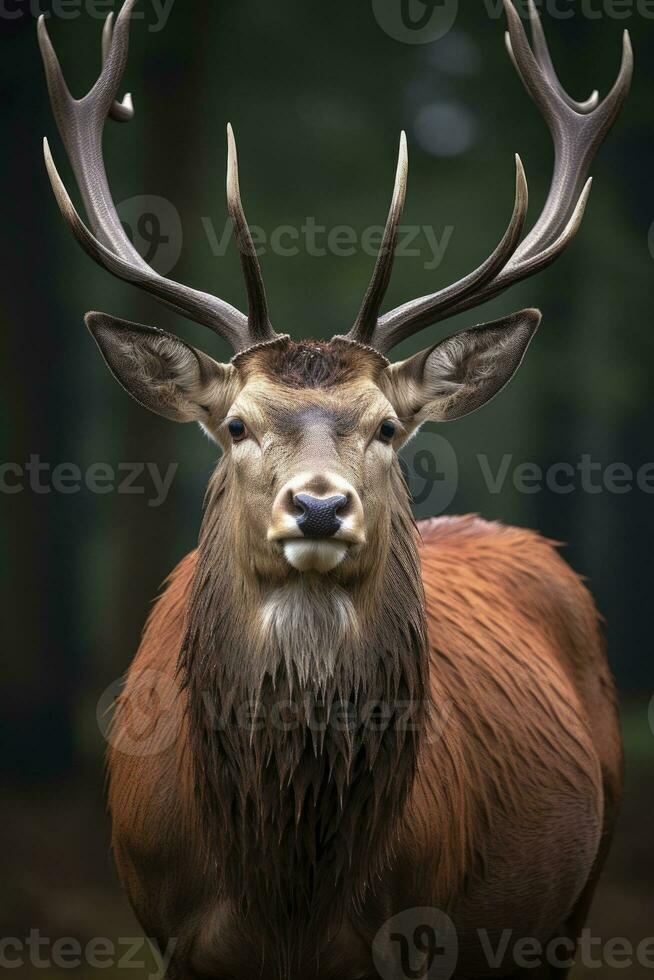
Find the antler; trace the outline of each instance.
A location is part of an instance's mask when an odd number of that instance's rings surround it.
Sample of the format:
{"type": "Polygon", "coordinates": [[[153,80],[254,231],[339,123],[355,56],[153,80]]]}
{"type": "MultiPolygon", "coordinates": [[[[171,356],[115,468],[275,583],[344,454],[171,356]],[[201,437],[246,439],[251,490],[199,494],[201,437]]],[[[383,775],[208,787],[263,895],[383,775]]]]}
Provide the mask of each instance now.
{"type": "MultiPolygon", "coordinates": [[[[380,255],[360,314],[347,339],[370,345],[385,353],[408,337],[428,326],[486,302],[517,282],[533,275],[553,262],[573,239],[581,223],[593,180],[586,180],[590,164],[617,117],[627,97],[633,71],[633,57],[628,31],[624,32],[622,64],[614,87],[600,105],[595,91],[587,102],[576,103],[563,89],[555,73],[535,3],[528,0],[533,46],[529,42],[512,0],[504,0],[509,29],[506,38],[509,54],[528,92],[542,113],[553,139],[555,155],[552,182],[545,206],[533,229],[519,245],[527,204],[527,189],[521,162],[517,157],[517,181],[514,213],[504,238],[491,257],[470,275],[443,290],[409,302],[380,317],[379,312],[390,273],[393,256],[380,255]]],[[[395,242],[402,208],[392,207],[383,243],[395,242]]]]}
{"type": "Polygon", "coordinates": [[[119,278],[140,287],[177,312],[208,327],[225,339],[238,352],[254,344],[274,339],[276,335],[269,322],[264,285],[240,199],[236,153],[233,134],[229,129],[228,201],[240,248],[249,301],[249,317],[221,299],[162,277],[145,262],[126,235],[115,208],[107,178],[102,153],[102,137],[107,116],[121,122],[129,121],[135,113],[129,93],[121,102],[115,100],[127,65],[130,16],[136,0],[126,0],[113,27],[113,14],[108,16],[102,36],[103,69],[90,93],[80,100],[73,99],[66,84],[43,17],[38,20],[38,35],[54,115],[71,164],[92,230],[84,224],[72,203],[53,161],[47,139],[43,142],[45,160],[52,186],[63,217],[86,252],[97,262],[119,278]]]}

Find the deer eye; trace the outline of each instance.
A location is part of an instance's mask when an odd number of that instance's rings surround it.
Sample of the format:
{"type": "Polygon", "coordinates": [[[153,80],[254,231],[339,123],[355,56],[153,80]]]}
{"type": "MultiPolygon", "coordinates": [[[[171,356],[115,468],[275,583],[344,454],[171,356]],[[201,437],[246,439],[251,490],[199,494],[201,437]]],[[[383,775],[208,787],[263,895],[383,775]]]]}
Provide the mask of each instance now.
{"type": "Polygon", "coordinates": [[[397,430],[396,424],[390,420],[386,420],[381,424],[379,431],[379,437],[382,442],[386,443],[390,443],[394,437],[397,430]]]}
{"type": "Polygon", "coordinates": [[[234,442],[241,442],[247,435],[247,428],[244,422],[240,419],[234,418],[228,424],[228,430],[234,442]]]}

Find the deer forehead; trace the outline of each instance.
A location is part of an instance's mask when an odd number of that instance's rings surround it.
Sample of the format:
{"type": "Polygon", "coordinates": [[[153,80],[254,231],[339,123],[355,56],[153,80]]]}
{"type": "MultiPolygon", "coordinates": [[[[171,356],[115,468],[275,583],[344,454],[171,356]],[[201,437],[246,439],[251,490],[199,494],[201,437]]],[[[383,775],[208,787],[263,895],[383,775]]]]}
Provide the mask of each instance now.
{"type": "Polygon", "coordinates": [[[230,408],[230,414],[246,414],[250,424],[294,438],[308,430],[325,430],[341,436],[352,434],[377,421],[380,416],[395,414],[393,407],[380,388],[387,362],[374,352],[335,342],[327,344],[319,342],[294,343],[287,341],[237,358],[234,363],[242,385],[230,408]]]}

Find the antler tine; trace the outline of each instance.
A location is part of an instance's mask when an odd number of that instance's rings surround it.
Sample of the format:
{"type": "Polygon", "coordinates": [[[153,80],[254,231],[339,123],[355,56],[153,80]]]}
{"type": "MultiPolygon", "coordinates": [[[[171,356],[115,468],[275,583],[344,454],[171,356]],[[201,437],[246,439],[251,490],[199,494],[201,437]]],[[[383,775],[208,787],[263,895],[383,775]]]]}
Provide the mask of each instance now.
{"type": "MultiPolygon", "coordinates": [[[[512,285],[543,270],[557,259],[573,240],[579,230],[585,213],[593,182],[591,177],[587,182],[580,196],[575,209],[567,224],[559,236],[554,242],[531,258],[528,263],[515,264],[511,261],[500,274],[475,293],[454,304],[448,309],[447,317],[452,317],[478,306],[496,297],[512,285]]],[[[410,336],[405,331],[403,337],[410,336]]]]}
{"type": "MultiPolygon", "coordinates": [[[[597,107],[599,99],[599,92],[594,89],[587,101],[577,102],[570,97],[561,86],[560,82],[554,72],[552,64],[552,73],[550,77],[550,81],[558,86],[560,97],[565,100],[568,104],[577,111],[584,114],[593,110],[597,107]]],[[[519,68],[512,47],[511,38],[508,30],[505,34],[505,42],[507,50],[515,69],[519,74],[519,68]]],[[[537,54],[537,59],[541,68],[545,72],[545,66],[541,60],[541,56],[537,54]]],[[[535,47],[533,52],[536,54],[535,47]]]]}
{"type": "MultiPolygon", "coordinates": [[[[532,39],[532,46],[534,54],[542,71],[561,99],[577,112],[584,113],[592,111],[598,105],[599,95],[597,90],[593,91],[588,99],[582,102],[575,101],[565,90],[561,84],[554,67],[538,10],[533,0],[527,0],[528,9],[532,39]]],[[[509,53],[518,72],[519,70],[512,51],[510,35],[508,31],[505,36],[509,53]]]]}
{"type": "MultiPolygon", "coordinates": [[[[135,112],[131,95],[128,91],[125,95],[122,101],[118,100],[114,101],[109,111],[109,115],[114,121],[121,122],[131,121],[134,117],[135,112]]],[[[109,57],[113,36],[113,23],[114,17],[113,12],[108,14],[103,28],[102,39],[102,62],[104,67],[109,57]]]]}
{"type": "MultiPolygon", "coordinates": [[[[592,160],[618,114],[627,96],[633,69],[633,60],[628,32],[624,34],[622,64],[616,83],[604,101],[590,111],[580,112],[567,94],[561,95],[561,87],[552,69],[552,77],[541,65],[528,42],[521,20],[511,0],[504,0],[509,26],[510,41],[516,67],[526,89],[541,111],[553,138],[555,153],[554,170],[548,199],[535,226],[517,251],[513,261],[517,263],[533,255],[556,240],[567,223],[578,201],[592,160]]],[[[539,23],[537,12],[532,9],[532,24],[539,23]]],[[[546,48],[541,28],[542,45],[546,48]]],[[[548,51],[547,58],[551,65],[548,51]]]]}
{"type": "Polygon", "coordinates": [[[53,111],[57,117],[61,107],[74,102],[63,76],[59,60],[50,39],[45,22],[45,15],[40,15],[37,24],[37,34],[46,75],[46,79],[53,111]]]}
{"type": "Polygon", "coordinates": [[[129,39],[131,15],[137,0],[125,0],[114,25],[112,14],[108,16],[109,26],[105,23],[102,36],[103,48],[103,63],[102,70],[94,86],[84,99],[104,121],[116,98],[127,67],[129,48],[129,39]],[[109,31],[111,34],[111,42],[107,44],[109,31]]]}
{"type": "Polygon", "coordinates": [[[247,324],[246,318],[227,303],[213,296],[161,277],[145,263],[138,267],[100,242],[85,225],[74,206],[57,170],[46,138],[44,142],[44,157],[52,188],[61,213],[74,236],[87,254],[97,263],[119,279],[134,285],[149,293],[179,314],[210,327],[227,341],[237,352],[254,343],[248,336],[244,336],[242,326],[247,324]],[[220,330],[215,324],[220,317],[220,330]],[[232,320],[235,313],[239,319],[232,320]]]}
{"type": "Polygon", "coordinates": [[[232,126],[228,123],[227,130],[228,145],[227,196],[228,208],[233,225],[247,290],[249,305],[249,332],[253,343],[258,343],[273,339],[276,335],[270,323],[264,282],[251,233],[247,221],[241,199],[236,143],[232,126]]]}
{"type": "Polygon", "coordinates": [[[118,254],[140,267],[147,267],[145,262],[126,236],[114,206],[102,160],[102,137],[105,118],[114,104],[116,93],[122,79],[127,57],[129,19],[125,16],[134,4],[134,0],[128,0],[119,15],[100,77],[90,92],[80,100],[73,99],[67,87],[43,17],[38,20],[38,34],[54,116],[69,159],[94,233],[106,245],[118,254]],[[122,47],[122,51],[116,57],[116,49],[122,47]]]}
{"type": "Polygon", "coordinates": [[[401,341],[429,325],[477,306],[498,295],[511,285],[534,274],[553,262],[572,241],[582,221],[592,184],[587,178],[591,162],[618,115],[627,97],[633,72],[633,56],[628,32],[624,32],[622,62],[617,79],[607,97],[599,104],[595,92],[587,102],[577,103],[563,89],[554,69],[534,0],[529,0],[533,47],[529,43],[520,18],[511,0],[504,0],[509,29],[507,49],[522,81],[546,121],[554,143],[554,164],[552,181],[546,202],[534,227],[521,243],[505,249],[501,246],[490,260],[469,276],[453,286],[403,305],[379,318],[371,343],[384,353],[401,341]]]}
{"type": "Polygon", "coordinates": [[[381,308],[390,280],[394,263],[400,223],[405,205],[408,176],[408,154],[406,132],[401,132],[393,196],[381,245],[372,276],[362,306],[349,338],[365,345],[370,344],[376,328],[381,308]]]}
{"type": "MultiPolygon", "coordinates": [[[[517,247],[523,231],[528,207],[528,189],[525,173],[520,157],[515,155],[516,174],[514,206],[510,222],[499,244],[490,256],[474,271],[459,281],[437,293],[414,300],[381,317],[369,342],[383,354],[406,338],[439,318],[439,310],[446,310],[455,302],[462,301],[495,277],[506,264],[517,247]]],[[[354,330],[348,334],[349,339],[359,340],[354,330]]]]}
{"type": "MultiPolygon", "coordinates": [[[[208,327],[221,336],[238,352],[262,340],[262,331],[251,333],[248,317],[223,300],[162,277],[146,263],[128,238],[117,213],[109,187],[102,155],[102,136],[107,115],[124,122],[133,117],[133,106],[129,94],[120,102],[115,100],[127,65],[130,18],[136,0],[126,0],[114,24],[110,15],[104,26],[102,43],[103,65],[99,78],[89,93],[80,100],[73,99],[66,85],[43,18],[39,18],[38,33],[54,115],[81,193],[92,231],[86,227],[75,209],[56,169],[46,139],[44,149],[47,169],[62,215],[78,240],[93,259],[118,277],[143,289],[175,311],[208,327]]],[[[268,323],[265,339],[273,339],[276,335],[268,323]]],[[[256,309],[251,319],[253,324],[258,323],[260,310],[256,309]]]]}

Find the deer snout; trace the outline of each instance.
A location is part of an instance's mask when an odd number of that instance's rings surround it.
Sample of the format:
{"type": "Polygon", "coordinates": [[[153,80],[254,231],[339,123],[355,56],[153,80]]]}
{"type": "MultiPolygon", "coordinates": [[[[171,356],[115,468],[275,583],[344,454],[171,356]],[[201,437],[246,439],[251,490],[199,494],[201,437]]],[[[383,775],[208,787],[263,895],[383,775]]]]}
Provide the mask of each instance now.
{"type": "Polygon", "coordinates": [[[348,497],[344,494],[338,494],[325,498],[317,497],[307,493],[300,493],[293,496],[293,503],[300,513],[295,519],[297,525],[304,536],[311,538],[330,538],[337,534],[341,527],[343,520],[339,513],[347,507],[348,497]]]}
{"type": "Polygon", "coordinates": [[[299,570],[329,571],[342,561],[351,547],[365,544],[363,509],[358,493],[348,481],[336,474],[319,474],[303,473],[291,480],[280,490],[273,504],[268,540],[281,544],[288,562],[299,570]]]}

